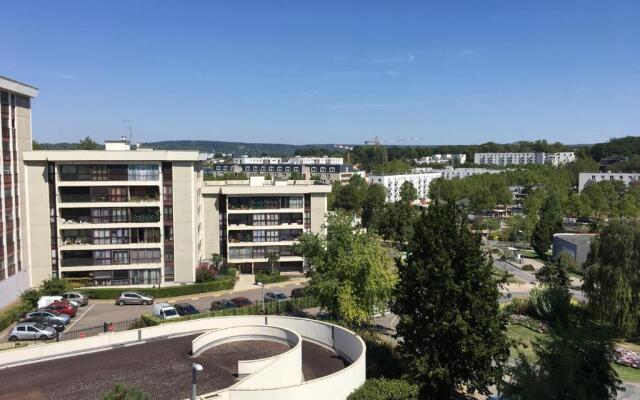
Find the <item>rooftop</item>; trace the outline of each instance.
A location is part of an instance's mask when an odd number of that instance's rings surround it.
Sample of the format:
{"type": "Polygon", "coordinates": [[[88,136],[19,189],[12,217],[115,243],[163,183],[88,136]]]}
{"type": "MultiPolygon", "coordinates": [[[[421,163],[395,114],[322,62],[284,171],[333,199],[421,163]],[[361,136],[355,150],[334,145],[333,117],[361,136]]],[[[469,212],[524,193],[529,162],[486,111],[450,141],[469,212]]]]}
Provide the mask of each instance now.
{"type": "Polygon", "coordinates": [[[582,244],[585,245],[589,245],[594,238],[597,237],[597,234],[567,233],[558,233],[553,236],[558,237],[571,243],[578,245],[582,244]]]}
{"type": "Polygon", "coordinates": [[[0,75],[0,88],[23,95],[30,97],[36,97],[38,93],[38,88],[15,80],[4,76],[0,75]]]}

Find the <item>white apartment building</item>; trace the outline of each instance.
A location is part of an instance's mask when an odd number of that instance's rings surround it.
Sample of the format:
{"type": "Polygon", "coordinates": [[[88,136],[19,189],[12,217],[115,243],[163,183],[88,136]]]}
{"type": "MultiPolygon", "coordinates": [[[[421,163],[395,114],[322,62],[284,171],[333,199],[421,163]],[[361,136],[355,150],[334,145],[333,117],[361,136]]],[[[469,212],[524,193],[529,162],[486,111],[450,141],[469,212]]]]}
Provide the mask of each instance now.
{"type": "Polygon", "coordinates": [[[64,278],[84,278],[91,286],[110,285],[156,285],[171,282],[189,283],[195,281],[195,269],[203,257],[201,240],[202,232],[201,182],[202,178],[199,153],[194,151],[159,151],[132,148],[126,140],[106,142],[106,150],[92,150],[30,151],[25,153],[26,196],[29,230],[25,247],[28,261],[32,269],[32,283],[36,284],[52,276],[64,278]]]}
{"type": "Polygon", "coordinates": [[[427,156],[414,160],[418,164],[442,164],[453,163],[464,164],[466,161],[466,154],[435,154],[431,156],[427,156]]]}
{"type": "Polygon", "coordinates": [[[244,155],[240,157],[235,157],[232,159],[233,163],[238,165],[251,164],[282,164],[282,157],[251,157],[244,155]]]}
{"type": "Polygon", "coordinates": [[[217,253],[223,255],[229,265],[238,268],[241,273],[253,273],[271,268],[267,261],[267,254],[273,252],[279,255],[278,268],[282,271],[303,271],[303,258],[293,253],[293,246],[304,232],[321,233],[326,220],[327,208],[327,196],[331,189],[330,185],[319,184],[309,181],[276,181],[266,180],[261,176],[253,176],[249,180],[227,181],[205,181],[202,190],[204,213],[204,254],[217,253]]]}
{"type": "Polygon", "coordinates": [[[488,164],[505,166],[508,165],[545,164],[550,164],[555,166],[559,166],[569,162],[575,161],[575,154],[572,152],[562,152],[549,154],[542,152],[530,152],[526,153],[474,153],[474,164],[488,164]]]}
{"type": "Polygon", "coordinates": [[[253,164],[257,165],[261,164],[270,165],[282,164],[299,165],[342,165],[344,161],[342,157],[330,157],[326,156],[318,157],[313,157],[295,156],[284,159],[280,157],[250,157],[246,155],[233,158],[233,163],[237,165],[248,165],[253,164]]]}
{"type": "Polygon", "coordinates": [[[433,180],[442,177],[442,171],[432,170],[434,171],[416,173],[387,175],[371,175],[367,178],[369,184],[379,184],[385,187],[387,192],[386,202],[395,202],[400,200],[400,188],[404,182],[411,182],[417,191],[419,200],[428,199],[429,186],[433,180]]]}
{"type": "Polygon", "coordinates": [[[594,183],[605,181],[619,181],[623,182],[628,185],[629,184],[636,183],[640,182],[640,173],[602,172],[587,172],[579,174],[579,191],[581,192],[587,186],[594,183]]]}
{"type": "Polygon", "coordinates": [[[30,265],[24,258],[25,249],[24,240],[28,227],[28,223],[24,213],[25,199],[24,170],[22,160],[23,152],[32,149],[31,117],[31,99],[37,96],[38,90],[31,86],[0,76],[0,124],[2,139],[0,146],[2,150],[3,173],[0,175],[0,179],[3,189],[0,193],[0,309],[10,304],[16,300],[21,292],[31,286],[30,275],[30,265]]]}

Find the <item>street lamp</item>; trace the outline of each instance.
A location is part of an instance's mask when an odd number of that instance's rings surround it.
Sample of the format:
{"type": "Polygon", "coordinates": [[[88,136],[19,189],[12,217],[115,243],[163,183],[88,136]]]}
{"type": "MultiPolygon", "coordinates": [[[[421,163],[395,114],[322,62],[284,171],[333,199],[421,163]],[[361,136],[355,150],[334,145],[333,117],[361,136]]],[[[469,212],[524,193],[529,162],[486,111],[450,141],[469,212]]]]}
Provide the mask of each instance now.
{"type": "Polygon", "coordinates": [[[203,367],[201,364],[193,363],[192,366],[192,389],[191,400],[196,400],[196,376],[197,372],[199,372],[203,371],[203,367]]]}
{"type": "Polygon", "coordinates": [[[265,305],[264,288],[264,284],[261,282],[257,282],[254,284],[260,287],[261,287],[262,306],[262,313],[266,315],[265,305]]]}

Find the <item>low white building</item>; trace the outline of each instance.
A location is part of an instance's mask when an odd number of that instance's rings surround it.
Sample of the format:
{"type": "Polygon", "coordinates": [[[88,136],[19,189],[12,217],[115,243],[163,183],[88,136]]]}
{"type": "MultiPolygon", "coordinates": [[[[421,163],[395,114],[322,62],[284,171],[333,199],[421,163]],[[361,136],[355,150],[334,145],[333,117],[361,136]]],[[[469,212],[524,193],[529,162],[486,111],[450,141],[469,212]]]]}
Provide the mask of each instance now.
{"type": "Polygon", "coordinates": [[[387,192],[386,202],[395,202],[400,200],[400,188],[404,182],[411,182],[417,191],[418,195],[418,199],[428,199],[429,186],[433,180],[442,177],[442,171],[432,170],[434,171],[404,174],[386,175],[370,175],[368,178],[368,184],[379,184],[385,187],[387,192]]]}
{"type": "Polygon", "coordinates": [[[412,173],[440,172],[443,178],[448,180],[453,179],[462,179],[474,175],[478,175],[487,173],[492,174],[500,173],[505,170],[492,169],[484,168],[456,168],[448,167],[440,170],[439,169],[427,168],[416,168],[412,169],[412,173]]]}
{"type": "Polygon", "coordinates": [[[330,157],[326,156],[318,157],[313,157],[295,156],[284,159],[280,157],[250,157],[246,155],[233,158],[233,163],[238,165],[255,164],[265,164],[269,165],[280,164],[303,165],[342,165],[344,162],[343,158],[339,157],[330,157]]]}
{"type": "Polygon", "coordinates": [[[619,173],[609,172],[587,172],[579,174],[579,191],[581,192],[587,186],[594,183],[605,181],[620,181],[626,184],[640,182],[640,173],[625,173],[617,172],[619,173]]]}
{"type": "Polygon", "coordinates": [[[485,164],[500,165],[504,166],[508,165],[545,164],[550,164],[556,166],[575,161],[575,154],[571,152],[546,153],[542,152],[532,152],[516,153],[511,152],[507,153],[478,153],[474,154],[474,164],[485,164]]]}
{"type": "Polygon", "coordinates": [[[438,164],[457,163],[462,164],[466,162],[466,154],[435,154],[431,156],[427,156],[414,160],[418,164],[438,164]]]}

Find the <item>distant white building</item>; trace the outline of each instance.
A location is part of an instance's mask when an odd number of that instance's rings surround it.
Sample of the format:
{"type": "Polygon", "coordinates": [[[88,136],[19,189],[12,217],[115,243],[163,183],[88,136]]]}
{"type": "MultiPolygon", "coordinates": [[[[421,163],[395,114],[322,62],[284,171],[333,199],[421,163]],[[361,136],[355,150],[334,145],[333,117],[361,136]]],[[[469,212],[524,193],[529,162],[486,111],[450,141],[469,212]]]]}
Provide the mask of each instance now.
{"type": "Polygon", "coordinates": [[[587,172],[579,174],[579,191],[581,192],[587,186],[594,183],[605,181],[619,181],[623,182],[627,185],[631,183],[640,182],[640,173],[625,173],[603,172],[587,172]]]}
{"type": "Polygon", "coordinates": [[[571,152],[546,153],[542,152],[530,152],[526,153],[478,153],[474,154],[474,164],[488,164],[505,166],[508,165],[545,164],[550,164],[555,166],[559,166],[570,162],[575,161],[575,154],[571,152]]]}
{"type": "Polygon", "coordinates": [[[453,179],[462,179],[474,175],[478,175],[487,173],[492,174],[504,172],[504,170],[493,169],[483,168],[457,168],[447,167],[441,170],[430,168],[416,168],[412,169],[412,173],[439,172],[441,173],[443,178],[448,180],[453,179]]]}
{"type": "Polygon", "coordinates": [[[427,156],[414,160],[418,164],[442,164],[453,163],[453,162],[457,163],[462,164],[466,162],[466,154],[435,154],[431,156],[427,156]]]}
{"type": "Polygon", "coordinates": [[[417,191],[418,199],[428,199],[429,186],[433,180],[442,177],[442,172],[434,170],[433,171],[416,173],[388,175],[372,175],[368,176],[368,184],[379,184],[385,187],[387,193],[386,202],[395,202],[400,200],[400,189],[403,183],[407,181],[412,183],[417,191]]]}
{"type": "Polygon", "coordinates": [[[244,164],[282,164],[282,158],[278,157],[251,157],[244,155],[240,157],[233,157],[233,163],[241,165],[244,164]]]}
{"type": "Polygon", "coordinates": [[[330,157],[326,156],[318,157],[308,157],[296,156],[285,159],[278,157],[250,157],[246,155],[233,158],[233,163],[238,165],[255,164],[264,164],[268,165],[279,164],[304,165],[342,165],[344,162],[342,157],[330,157]]]}

